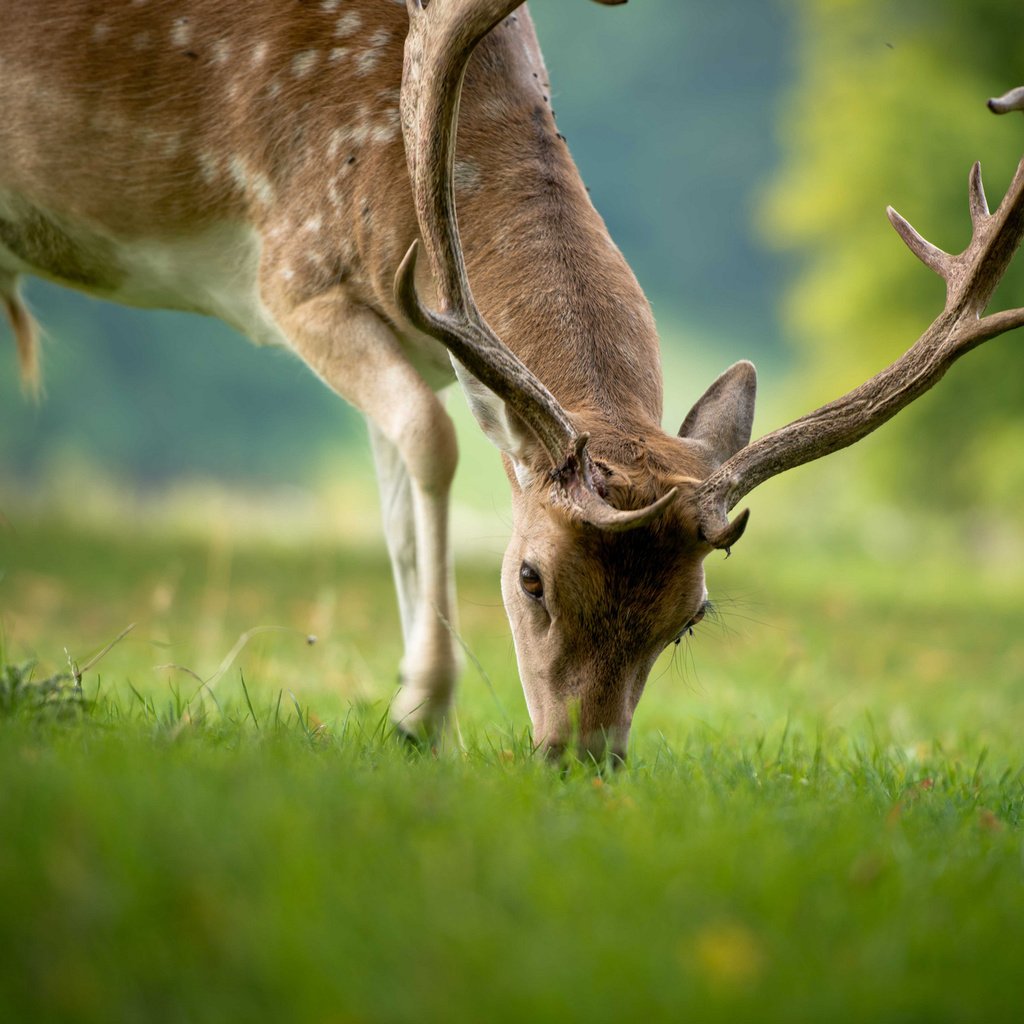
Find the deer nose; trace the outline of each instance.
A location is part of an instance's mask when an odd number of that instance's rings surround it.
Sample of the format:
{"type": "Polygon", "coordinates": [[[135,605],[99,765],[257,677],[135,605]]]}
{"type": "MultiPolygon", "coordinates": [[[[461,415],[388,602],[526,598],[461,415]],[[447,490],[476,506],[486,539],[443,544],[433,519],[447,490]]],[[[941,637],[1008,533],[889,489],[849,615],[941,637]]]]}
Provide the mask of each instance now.
{"type": "Polygon", "coordinates": [[[627,755],[625,741],[621,741],[616,737],[609,736],[606,732],[600,731],[589,735],[581,740],[579,752],[582,759],[602,765],[607,764],[617,770],[625,765],[627,755]]]}
{"type": "Polygon", "coordinates": [[[562,763],[567,753],[572,753],[579,761],[600,765],[608,765],[616,770],[624,766],[627,759],[626,743],[613,740],[604,732],[598,732],[571,744],[563,740],[553,739],[546,739],[542,741],[539,748],[547,762],[555,764],[562,763]]]}
{"type": "Polygon", "coordinates": [[[550,763],[560,763],[564,757],[566,750],[566,744],[560,741],[546,740],[541,743],[540,748],[546,761],[550,763]]]}

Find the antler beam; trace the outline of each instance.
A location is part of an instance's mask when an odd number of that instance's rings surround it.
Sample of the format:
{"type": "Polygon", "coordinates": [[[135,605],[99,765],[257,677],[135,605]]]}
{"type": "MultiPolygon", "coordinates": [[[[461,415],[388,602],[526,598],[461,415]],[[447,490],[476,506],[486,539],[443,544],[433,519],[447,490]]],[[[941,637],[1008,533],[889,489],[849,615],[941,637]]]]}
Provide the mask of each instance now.
{"type": "MultiPolygon", "coordinates": [[[[677,496],[674,490],[647,508],[626,511],[614,509],[596,492],[594,467],[586,450],[587,436],[578,433],[567,413],[549,391],[488,326],[472,296],[457,225],[454,182],[459,104],[464,77],[473,50],[490,31],[522,4],[522,0],[430,0],[406,0],[411,24],[406,42],[401,107],[407,160],[422,238],[430,263],[440,310],[430,310],[416,293],[415,276],[418,242],[412,244],[397,273],[394,286],[396,303],[413,325],[442,343],[471,374],[493,391],[534,433],[552,462],[551,479],[583,521],[607,530],[625,530],[644,524],[662,511],[677,496]]],[[[626,0],[596,0],[613,6],[626,0]]]]}
{"type": "Polygon", "coordinates": [[[427,251],[440,309],[435,313],[419,300],[415,287],[417,243],[413,243],[395,278],[395,298],[401,310],[417,328],[442,342],[469,371],[503,399],[534,432],[557,467],[570,454],[576,434],[570,420],[552,395],[490,329],[476,306],[468,280],[456,218],[453,171],[460,96],[465,73],[473,50],[492,29],[520,5],[520,0],[484,0],[480,2],[436,0],[427,7],[422,0],[406,0],[411,24],[406,42],[401,107],[407,159],[422,237],[427,251]]]}
{"type": "MultiPolygon", "coordinates": [[[[1024,235],[1024,158],[996,212],[990,214],[978,163],[972,169],[969,181],[969,203],[973,229],[970,245],[959,255],[950,255],[926,240],[891,207],[887,210],[890,221],[913,253],[947,282],[947,296],[944,310],[912,347],[892,365],[844,396],[748,445],[726,462],[701,485],[696,496],[702,533],[716,547],[732,531],[727,514],[746,493],[771,477],[851,445],[873,431],[937,383],[956,360],[981,343],[1024,324],[1024,308],[982,315],[1024,235]]],[[[1006,95],[1024,105],[1024,89],[1006,95]]]]}

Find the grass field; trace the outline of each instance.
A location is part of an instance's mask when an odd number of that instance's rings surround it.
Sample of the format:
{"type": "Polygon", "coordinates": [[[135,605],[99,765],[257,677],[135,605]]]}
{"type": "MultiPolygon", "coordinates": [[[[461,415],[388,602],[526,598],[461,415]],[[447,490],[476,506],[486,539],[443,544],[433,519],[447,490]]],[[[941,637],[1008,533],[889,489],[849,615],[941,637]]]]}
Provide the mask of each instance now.
{"type": "Polygon", "coordinates": [[[408,750],[391,737],[386,715],[399,650],[389,575],[378,546],[233,538],[231,527],[182,531],[72,524],[60,517],[12,514],[0,531],[0,610],[4,633],[0,700],[0,1021],[45,1021],[930,1021],[1020,1020],[1024,1011],[1024,756],[1024,576],[1015,557],[979,557],[967,538],[877,552],[850,534],[785,543],[766,532],[708,570],[722,616],[657,665],[634,725],[628,768],[608,777],[580,767],[561,774],[533,759],[493,559],[460,565],[460,629],[469,651],[455,738],[436,754],[408,750]]]}

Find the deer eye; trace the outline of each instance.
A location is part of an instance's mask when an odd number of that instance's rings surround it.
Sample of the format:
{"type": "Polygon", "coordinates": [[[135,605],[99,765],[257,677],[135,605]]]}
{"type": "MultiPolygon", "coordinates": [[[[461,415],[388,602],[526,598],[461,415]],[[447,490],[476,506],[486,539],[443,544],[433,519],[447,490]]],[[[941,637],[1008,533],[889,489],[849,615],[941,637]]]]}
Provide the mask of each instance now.
{"type": "Polygon", "coordinates": [[[705,617],[708,609],[708,603],[706,600],[682,629],[673,642],[678,645],[686,634],[692,635],[693,628],[705,617]]]}
{"type": "Polygon", "coordinates": [[[526,595],[532,599],[538,601],[542,600],[544,591],[543,582],[537,570],[526,562],[523,562],[519,572],[519,579],[521,588],[526,595]]]}

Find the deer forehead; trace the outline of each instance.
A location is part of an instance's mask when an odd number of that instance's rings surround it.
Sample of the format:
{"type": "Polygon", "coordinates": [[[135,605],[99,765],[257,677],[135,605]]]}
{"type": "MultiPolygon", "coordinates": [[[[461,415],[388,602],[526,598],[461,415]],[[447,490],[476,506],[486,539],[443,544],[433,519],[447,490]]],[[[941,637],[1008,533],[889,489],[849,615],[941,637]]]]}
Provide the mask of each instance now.
{"type": "Polygon", "coordinates": [[[691,525],[672,512],[655,525],[621,533],[610,533],[575,522],[557,505],[523,516],[509,550],[508,570],[518,573],[522,561],[528,562],[542,574],[551,611],[570,621],[587,620],[593,628],[604,622],[628,623],[645,622],[650,628],[669,629],[679,620],[680,627],[705,598],[703,561],[708,549],[697,541],[691,525]]]}

